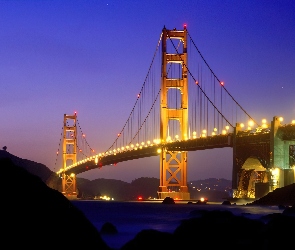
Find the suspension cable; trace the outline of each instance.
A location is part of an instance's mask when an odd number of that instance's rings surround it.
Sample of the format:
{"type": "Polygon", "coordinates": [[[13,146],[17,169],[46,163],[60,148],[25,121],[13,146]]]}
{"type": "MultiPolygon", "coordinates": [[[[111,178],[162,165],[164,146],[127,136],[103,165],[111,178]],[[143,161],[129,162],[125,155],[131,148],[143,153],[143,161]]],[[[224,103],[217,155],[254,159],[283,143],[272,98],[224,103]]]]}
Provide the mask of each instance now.
{"type": "MultiPolygon", "coordinates": [[[[202,59],[206,65],[213,75],[217,80],[220,84],[221,82],[215,74],[204,58],[200,51],[192,39],[188,31],[187,30],[187,34],[188,34],[191,41],[195,47],[202,59]]],[[[256,125],[261,126],[243,109],[243,108],[234,98],[228,91],[224,86],[225,85],[221,85],[222,87],[226,92],[232,99],[241,109],[252,121],[253,119],[253,121],[256,125]]]]}
{"type": "MultiPolygon", "coordinates": [[[[84,139],[89,148],[90,148],[91,152],[94,152],[94,150],[92,149],[87,141],[85,136],[84,135],[86,134],[83,133],[80,125],[78,120],[77,118],[77,123],[81,133],[82,133],[82,136],[84,139]]],[[[77,146],[78,148],[78,143],[77,146]]]]}
{"type": "MultiPolygon", "coordinates": [[[[208,100],[221,116],[229,123],[232,128],[234,128],[234,127],[226,118],[219,110],[210,99],[206,94],[200,85],[201,84],[197,84],[200,89],[201,90],[203,94],[208,100]]],[[[187,65],[186,66],[184,62],[183,64],[186,68],[188,72],[195,82],[197,82],[195,78],[190,71],[187,65]]],[[[172,41],[172,44],[174,48],[181,59],[181,56],[177,49],[173,43],[172,41]]],[[[171,38],[169,35],[169,39],[171,40],[171,38]]],[[[213,72],[213,71],[211,72],[215,75],[213,72]]]]}
{"type": "Polygon", "coordinates": [[[62,130],[59,143],[58,149],[56,153],[56,157],[55,162],[54,171],[56,168],[56,166],[58,158],[60,148],[61,144],[61,141],[63,137],[63,128],[62,126],[62,130]]]}
{"type": "MultiPolygon", "coordinates": [[[[161,33],[160,37],[157,44],[156,49],[153,56],[152,61],[149,67],[148,72],[146,76],[143,84],[137,98],[132,110],[128,118],[120,132],[119,135],[123,132],[128,123],[128,121],[131,117],[134,112],[136,106],[142,93],[144,86],[145,85],[150,72],[153,64],[156,57],[156,54],[158,50],[162,39],[163,33],[161,33]]],[[[118,136],[111,146],[106,150],[106,152],[110,150],[114,145],[117,141],[119,137],[120,136],[118,136]]]]}

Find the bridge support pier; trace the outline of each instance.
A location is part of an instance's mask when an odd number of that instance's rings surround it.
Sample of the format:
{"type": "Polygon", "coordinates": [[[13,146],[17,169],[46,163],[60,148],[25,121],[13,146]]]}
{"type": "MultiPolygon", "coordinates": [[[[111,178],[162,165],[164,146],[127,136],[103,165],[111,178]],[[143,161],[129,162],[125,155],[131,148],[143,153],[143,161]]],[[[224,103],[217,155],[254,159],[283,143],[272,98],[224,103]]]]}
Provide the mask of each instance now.
{"type": "Polygon", "coordinates": [[[62,193],[69,199],[75,199],[77,198],[77,194],[76,189],[77,191],[76,180],[76,175],[72,174],[73,175],[67,175],[64,173],[63,172],[62,179],[62,193]]]}
{"type": "MultiPolygon", "coordinates": [[[[68,115],[64,114],[63,140],[63,169],[65,170],[67,166],[67,163],[74,164],[77,162],[77,152],[76,154],[77,146],[77,129],[76,124],[77,120],[76,113],[73,115],[68,115]]],[[[77,197],[76,179],[76,175],[74,174],[67,175],[64,171],[62,177],[62,192],[67,198],[72,199],[76,199],[77,197]]]]}
{"type": "MultiPolygon", "coordinates": [[[[160,136],[163,143],[169,142],[174,137],[183,140],[188,139],[188,90],[187,67],[187,32],[186,28],[180,31],[175,29],[171,30],[167,30],[164,26],[163,30],[162,47],[162,71],[161,92],[160,115],[160,136]],[[174,48],[172,52],[167,50],[167,39],[170,43],[172,39],[178,39],[182,46],[182,51],[178,52],[178,49],[174,48]],[[168,100],[168,92],[175,93],[180,99],[180,106],[168,100]],[[169,122],[173,123],[175,120],[179,125],[178,129],[169,129],[169,122]],[[181,69],[178,74],[173,75],[171,68],[180,66],[181,69]],[[170,70],[166,70],[168,66],[170,70]]],[[[178,152],[170,151],[166,148],[162,148],[160,163],[160,183],[158,196],[161,200],[167,197],[182,199],[189,199],[190,195],[188,191],[187,182],[187,152],[178,152]]]]}

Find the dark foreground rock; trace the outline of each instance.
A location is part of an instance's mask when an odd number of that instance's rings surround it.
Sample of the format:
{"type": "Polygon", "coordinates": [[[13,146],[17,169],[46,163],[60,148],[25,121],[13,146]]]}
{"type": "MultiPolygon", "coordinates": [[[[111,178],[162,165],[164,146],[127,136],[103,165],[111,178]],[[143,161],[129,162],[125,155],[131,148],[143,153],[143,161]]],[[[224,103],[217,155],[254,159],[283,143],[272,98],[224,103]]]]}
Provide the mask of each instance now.
{"type": "Polygon", "coordinates": [[[154,230],[143,230],[137,234],[135,238],[124,245],[121,249],[124,250],[147,249],[167,249],[171,250],[188,249],[208,249],[247,250],[252,249],[257,250],[288,249],[292,243],[292,239],[294,232],[293,228],[295,221],[295,217],[279,213],[262,219],[250,219],[242,215],[238,216],[227,210],[197,210],[192,213],[193,217],[182,221],[180,225],[175,229],[173,233],[165,233],[154,230]]]}
{"type": "MultiPolygon", "coordinates": [[[[147,230],[143,230],[136,235],[134,239],[128,242],[123,246],[122,245],[121,250],[131,250],[150,249],[176,249],[174,243],[175,245],[175,242],[172,234],[165,232],[161,232],[156,230],[150,229],[145,229],[147,230]]],[[[183,249],[185,248],[181,248],[179,249],[183,249]]]]}
{"type": "MultiPolygon", "coordinates": [[[[102,239],[100,233],[84,215],[81,211],[77,208],[57,190],[49,188],[40,178],[30,173],[23,168],[15,165],[10,159],[2,158],[0,164],[2,177],[0,184],[2,196],[1,209],[1,244],[8,249],[103,249],[111,250],[102,239]]],[[[277,189],[265,196],[247,205],[260,206],[276,205],[284,209],[282,213],[268,215],[256,220],[242,216],[236,216],[228,211],[217,211],[201,210],[192,211],[190,219],[183,220],[173,233],[162,232],[155,230],[143,230],[136,235],[134,239],[122,246],[121,250],[136,249],[203,249],[255,249],[268,249],[289,249],[294,235],[295,215],[295,183],[283,188],[277,189]]],[[[171,199],[167,204],[174,204],[171,199]]],[[[109,232],[109,226],[105,232],[109,232]]]]}
{"type": "Polygon", "coordinates": [[[165,198],[162,202],[162,204],[175,204],[175,202],[173,198],[169,197],[165,197],[165,198]]]}
{"type": "Polygon", "coordinates": [[[294,183],[284,187],[275,189],[274,191],[268,193],[268,194],[261,198],[252,202],[247,204],[248,205],[258,205],[277,206],[293,206],[294,203],[295,205],[295,183],[294,183]]]}
{"type": "Polygon", "coordinates": [[[50,188],[38,177],[30,173],[22,167],[16,166],[9,158],[1,158],[0,163],[1,173],[2,177],[0,186],[2,195],[1,200],[1,244],[10,249],[106,249],[110,249],[108,245],[104,242],[96,228],[92,224],[79,209],[72,205],[72,203],[59,192],[50,188]]]}

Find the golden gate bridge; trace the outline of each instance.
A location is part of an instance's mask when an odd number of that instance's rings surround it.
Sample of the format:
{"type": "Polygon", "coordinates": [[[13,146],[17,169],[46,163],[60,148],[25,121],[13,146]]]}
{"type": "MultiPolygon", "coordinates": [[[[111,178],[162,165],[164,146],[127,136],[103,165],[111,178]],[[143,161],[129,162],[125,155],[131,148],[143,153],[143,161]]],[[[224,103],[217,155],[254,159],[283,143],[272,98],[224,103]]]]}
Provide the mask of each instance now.
{"type": "Polygon", "coordinates": [[[215,74],[196,45],[185,25],[183,30],[169,30],[164,27],[161,33],[146,76],[129,115],[121,130],[117,134],[110,146],[104,152],[96,152],[88,143],[79,123],[76,112],[72,115],[64,114],[63,126],[59,145],[62,149],[62,167],[56,173],[62,177],[62,191],[65,195],[77,196],[76,176],[80,173],[124,161],[159,155],[160,177],[158,196],[159,200],[168,197],[186,200],[190,199],[187,183],[187,173],[188,151],[193,151],[229,147],[233,148],[232,187],[234,191],[233,198],[256,198],[262,194],[294,182],[295,150],[295,121],[285,125],[281,125],[281,117],[274,116],[270,122],[263,118],[260,123],[248,114],[244,108],[236,101],[226,88],[224,83],[215,74]],[[259,171],[245,163],[248,158],[257,158],[264,170],[259,171]]]}

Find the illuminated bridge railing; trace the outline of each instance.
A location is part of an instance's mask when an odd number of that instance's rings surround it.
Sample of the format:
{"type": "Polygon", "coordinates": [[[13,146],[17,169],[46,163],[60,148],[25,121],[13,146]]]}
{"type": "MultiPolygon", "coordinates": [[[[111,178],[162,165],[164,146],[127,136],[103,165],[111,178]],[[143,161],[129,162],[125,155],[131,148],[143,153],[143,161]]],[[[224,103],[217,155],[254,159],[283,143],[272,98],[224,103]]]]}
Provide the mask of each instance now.
{"type": "Polygon", "coordinates": [[[237,136],[237,137],[236,141],[237,145],[247,144],[248,145],[254,144],[269,143],[270,141],[270,133],[265,133],[267,134],[258,134],[243,136],[237,136]]]}
{"type": "Polygon", "coordinates": [[[190,139],[183,141],[178,141],[160,144],[153,144],[135,149],[123,151],[118,153],[101,156],[96,155],[80,161],[75,164],[68,167],[65,170],[61,169],[56,174],[60,174],[64,172],[68,175],[73,174],[77,174],[93,169],[126,161],[159,155],[161,150],[174,151],[193,151],[218,148],[232,147],[232,134],[227,134],[225,135],[219,135],[203,137],[194,139],[190,139]]]}
{"type": "MultiPolygon", "coordinates": [[[[93,169],[115,164],[121,162],[159,155],[160,150],[175,151],[195,151],[209,149],[229,147],[233,147],[233,135],[231,134],[209,136],[185,140],[159,144],[152,144],[136,148],[130,149],[112,154],[98,155],[90,157],[76,163],[76,164],[69,166],[65,170],[61,169],[56,173],[59,174],[65,172],[65,174],[78,174],[93,169]]],[[[245,135],[241,136],[237,135],[236,140],[237,145],[246,144],[251,144],[270,143],[270,133],[258,134],[260,133],[252,135],[245,135]]],[[[285,140],[295,140],[295,124],[288,124],[279,127],[277,134],[280,139],[285,140]]]]}

